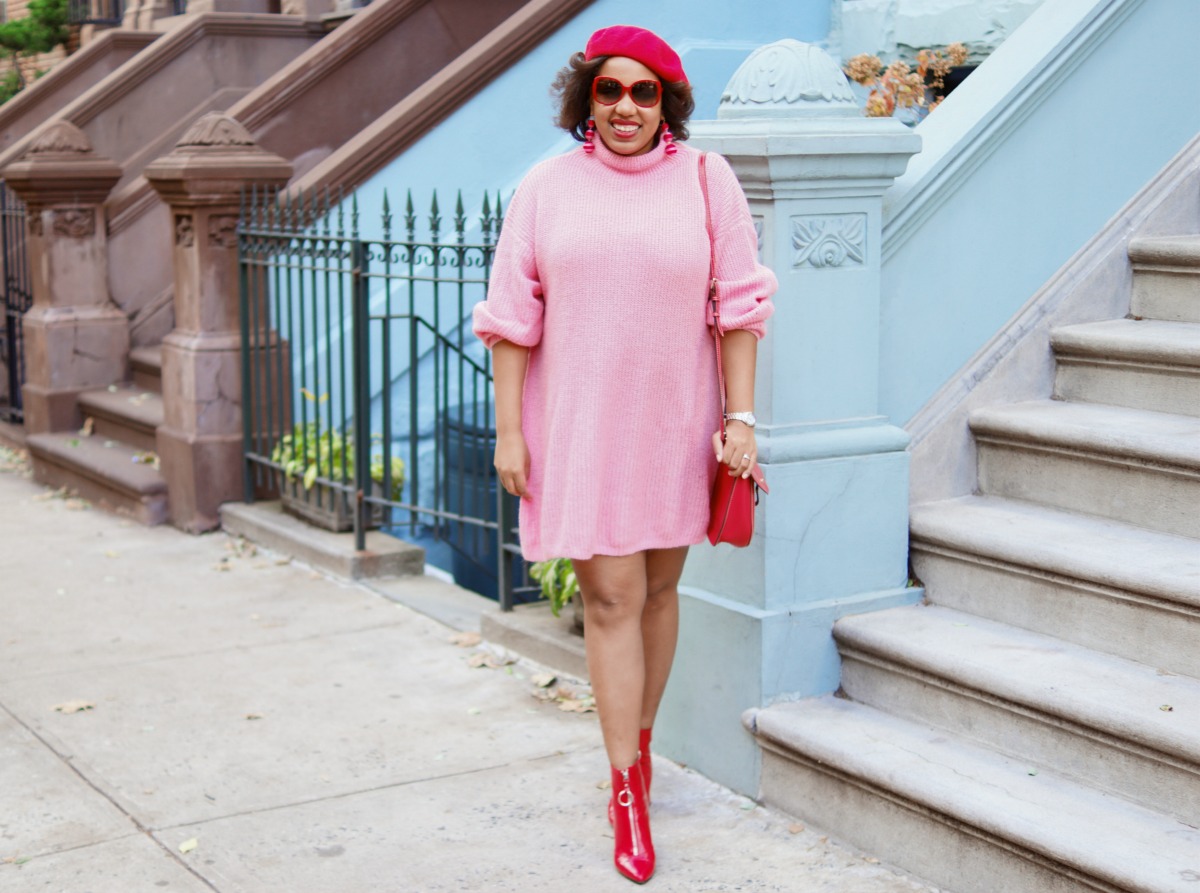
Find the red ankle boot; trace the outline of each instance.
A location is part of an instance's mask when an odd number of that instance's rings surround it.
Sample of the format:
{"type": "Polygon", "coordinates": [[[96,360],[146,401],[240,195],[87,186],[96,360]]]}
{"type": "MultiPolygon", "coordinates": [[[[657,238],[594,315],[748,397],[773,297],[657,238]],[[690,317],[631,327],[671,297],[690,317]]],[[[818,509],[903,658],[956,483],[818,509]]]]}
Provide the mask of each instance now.
{"type": "MultiPolygon", "coordinates": [[[[638,761],[641,767],[646,791],[648,806],[651,801],[650,793],[652,774],[652,763],[650,749],[650,745],[652,734],[652,729],[640,729],[639,738],[639,750],[638,761]]],[[[615,808],[614,804],[615,796],[615,791],[608,804],[608,820],[610,825],[614,825],[615,808]]]]}
{"type": "Polygon", "coordinates": [[[612,779],[615,807],[614,838],[614,863],[621,874],[637,883],[644,883],[653,875],[655,867],[655,855],[650,830],[648,806],[640,760],[634,762],[627,770],[612,769],[612,779]]]}
{"type": "Polygon", "coordinates": [[[639,762],[641,767],[648,805],[651,801],[652,762],[650,746],[652,734],[652,729],[640,729],[639,740],[639,762]]]}

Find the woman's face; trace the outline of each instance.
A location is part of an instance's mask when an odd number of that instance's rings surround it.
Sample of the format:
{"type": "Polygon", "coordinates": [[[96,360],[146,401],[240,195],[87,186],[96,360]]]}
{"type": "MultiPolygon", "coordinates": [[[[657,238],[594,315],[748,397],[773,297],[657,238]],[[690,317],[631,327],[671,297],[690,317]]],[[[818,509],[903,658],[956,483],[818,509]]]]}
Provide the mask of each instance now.
{"type": "MultiPolygon", "coordinates": [[[[636,105],[627,89],[614,105],[604,105],[591,99],[591,115],[595,120],[597,133],[609,149],[618,154],[629,156],[643,154],[651,149],[662,120],[661,89],[658,101],[650,109],[636,105]]],[[[635,60],[625,57],[612,57],[606,60],[597,75],[613,78],[628,86],[642,80],[660,80],[653,71],[635,60]]]]}

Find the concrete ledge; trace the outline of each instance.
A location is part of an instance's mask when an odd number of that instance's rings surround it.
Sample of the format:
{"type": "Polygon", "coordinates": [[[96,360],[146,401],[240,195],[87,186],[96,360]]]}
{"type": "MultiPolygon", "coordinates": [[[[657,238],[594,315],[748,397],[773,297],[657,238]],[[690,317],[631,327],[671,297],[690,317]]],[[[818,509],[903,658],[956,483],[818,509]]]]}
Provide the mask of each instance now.
{"type": "Polygon", "coordinates": [[[342,577],[357,579],[424,574],[424,549],[378,532],[367,532],[366,549],[360,552],[354,549],[353,533],[338,534],[318,529],[284,513],[279,502],[260,502],[255,504],[227,503],[220,508],[222,527],[228,531],[342,577]]]}
{"type": "Polygon", "coordinates": [[[363,581],[367,588],[389,599],[435,620],[452,629],[465,632],[478,632],[482,624],[482,617],[499,611],[497,603],[491,599],[431,574],[386,578],[363,581]]]}
{"type": "Polygon", "coordinates": [[[25,449],[26,445],[26,434],[24,426],[4,421],[0,421],[0,445],[4,445],[14,449],[25,449]]]}
{"type": "Polygon", "coordinates": [[[480,619],[480,631],[485,639],[515,651],[545,666],[582,680],[588,679],[584,639],[571,632],[571,621],[569,617],[554,617],[548,602],[518,606],[511,612],[484,613],[480,619]]]}

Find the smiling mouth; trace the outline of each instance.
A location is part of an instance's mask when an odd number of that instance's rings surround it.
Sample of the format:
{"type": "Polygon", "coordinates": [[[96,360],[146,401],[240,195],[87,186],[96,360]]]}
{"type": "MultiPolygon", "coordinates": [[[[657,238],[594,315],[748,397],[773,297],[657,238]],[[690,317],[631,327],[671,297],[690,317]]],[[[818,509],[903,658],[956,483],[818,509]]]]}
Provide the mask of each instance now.
{"type": "Polygon", "coordinates": [[[632,136],[640,129],[640,125],[634,124],[625,124],[611,123],[611,127],[618,135],[625,136],[632,136]]]}

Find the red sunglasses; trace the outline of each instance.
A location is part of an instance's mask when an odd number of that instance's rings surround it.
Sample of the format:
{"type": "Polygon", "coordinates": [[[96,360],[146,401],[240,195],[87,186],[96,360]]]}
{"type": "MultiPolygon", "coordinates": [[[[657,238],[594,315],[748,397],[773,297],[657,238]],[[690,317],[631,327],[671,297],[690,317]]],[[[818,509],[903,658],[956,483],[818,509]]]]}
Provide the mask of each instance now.
{"type": "Polygon", "coordinates": [[[596,76],[592,84],[592,99],[602,105],[609,106],[617,104],[627,92],[637,106],[644,108],[653,108],[661,99],[661,83],[656,80],[639,80],[629,86],[614,78],[606,76],[596,76]]]}

